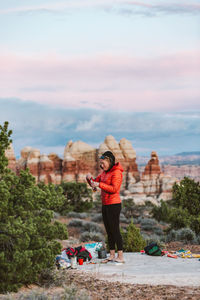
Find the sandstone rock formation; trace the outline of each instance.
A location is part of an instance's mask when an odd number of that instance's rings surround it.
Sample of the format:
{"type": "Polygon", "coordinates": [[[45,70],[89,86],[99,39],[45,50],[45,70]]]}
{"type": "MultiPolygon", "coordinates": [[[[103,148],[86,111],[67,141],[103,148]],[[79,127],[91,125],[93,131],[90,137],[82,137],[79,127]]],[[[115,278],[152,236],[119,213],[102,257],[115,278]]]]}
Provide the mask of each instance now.
{"type": "Polygon", "coordinates": [[[132,146],[131,142],[124,138],[120,140],[119,145],[117,142],[114,138],[114,137],[110,135],[105,138],[104,142],[100,145],[98,152],[99,157],[100,157],[102,153],[108,150],[110,150],[115,155],[116,159],[116,161],[119,161],[122,165],[124,169],[123,183],[122,188],[126,190],[129,181],[131,181],[135,182],[140,180],[140,176],[136,162],[136,153],[132,146]]]}
{"type": "Polygon", "coordinates": [[[21,150],[21,157],[17,162],[17,173],[21,172],[20,171],[20,170],[24,170],[27,168],[29,168],[31,174],[35,177],[37,183],[39,180],[39,166],[40,154],[40,150],[27,146],[21,150]]]}
{"type": "Polygon", "coordinates": [[[127,191],[125,192],[126,198],[132,196],[134,199],[135,203],[139,203],[143,204],[147,201],[150,201],[155,204],[159,203],[161,199],[168,200],[172,198],[172,187],[174,183],[178,179],[167,176],[162,173],[161,170],[158,157],[156,152],[152,151],[150,160],[145,167],[144,171],[139,182],[130,181],[128,185],[127,191]]]}
{"type": "Polygon", "coordinates": [[[55,153],[50,153],[48,156],[48,157],[53,164],[53,172],[54,176],[53,177],[52,176],[53,180],[52,182],[56,184],[60,184],[62,180],[62,159],[55,153]]]}
{"type": "Polygon", "coordinates": [[[96,175],[97,171],[97,150],[89,145],[81,141],[74,142],[70,141],[69,141],[65,148],[64,153],[63,166],[62,175],[63,181],[76,181],[85,182],[85,175],[89,172],[92,174],[96,175]]]}
{"type": "Polygon", "coordinates": [[[13,146],[11,143],[9,147],[5,152],[5,154],[8,160],[8,168],[9,168],[14,171],[16,171],[16,160],[13,146]]]}
{"type": "Polygon", "coordinates": [[[159,164],[159,160],[156,152],[154,151],[152,151],[151,154],[151,158],[147,164],[143,173],[144,180],[145,178],[145,177],[149,178],[149,176],[158,175],[162,172],[161,171],[159,164]]]}
{"type": "MultiPolygon", "coordinates": [[[[29,168],[31,173],[35,178],[37,182],[42,181],[47,184],[48,183],[60,184],[63,181],[74,181],[85,182],[85,175],[89,172],[95,177],[101,171],[99,167],[99,158],[102,153],[108,150],[112,151],[117,159],[122,165],[124,169],[123,183],[122,186],[123,198],[126,199],[130,197],[134,198],[134,202],[142,204],[146,201],[150,201],[157,204],[161,199],[166,200],[170,199],[172,195],[172,186],[177,179],[163,173],[160,168],[158,156],[156,152],[152,151],[150,159],[140,175],[136,161],[136,153],[132,146],[131,142],[124,138],[118,143],[113,136],[107,136],[98,149],[96,149],[81,141],[77,141],[75,142],[69,141],[65,147],[63,159],[54,153],[50,153],[49,155],[41,154],[39,150],[27,147],[21,150],[21,158],[18,160],[16,165],[17,173],[22,169],[29,168]]],[[[9,149],[7,152],[9,159],[9,166],[15,169],[15,159],[13,149],[9,149]]]]}
{"type": "Polygon", "coordinates": [[[32,175],[36,178],[36,182],[42,181],[46,183],[52,182],[53,183],[58,184],[62,181],[74,181],[85,182],[85,176],[89,171],[95,177],[101,171],[99,167],[99,158],[102,153],[108,150],[112,151],[116,157],[116,161],[119,161],[122,165],[124,169],[124,175],[123,188],[126,188],[129,181],[135,182],[139,181],[140,177],[136,161],[136,153],[132,146],[131,142],[123,138],[118,144],[113,136],[107,136],[104,141],[100,146],[98,150],[81,141],[77,141],[75,142],[69,141],[65,147],[63,160],[54,153],[48,155],[41,155],[39,150],[29,147],[25,147],[21,152],[21,157],[17,163],[17,169],[18,173],[22,169],[29,168],[32,175]]]}

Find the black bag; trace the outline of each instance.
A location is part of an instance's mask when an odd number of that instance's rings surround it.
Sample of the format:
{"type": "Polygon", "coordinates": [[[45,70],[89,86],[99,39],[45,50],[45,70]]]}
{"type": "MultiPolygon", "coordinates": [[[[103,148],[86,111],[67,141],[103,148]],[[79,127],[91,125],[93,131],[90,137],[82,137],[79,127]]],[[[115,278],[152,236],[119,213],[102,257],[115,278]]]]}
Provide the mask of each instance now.
{"type": "Polygon", "coordinates": [[[157,244],[158,243],[153,242],[151,243],[144,248],[146,254],[153,256],[160,256],[162,255],[162,251],[161,250],[157,244]]]}
{"type": "Polygon", "coordinates": [[[105,249],[100,249],[98,252],[98,258],[101,259],[107,258],[107,253],[105,249]]]}

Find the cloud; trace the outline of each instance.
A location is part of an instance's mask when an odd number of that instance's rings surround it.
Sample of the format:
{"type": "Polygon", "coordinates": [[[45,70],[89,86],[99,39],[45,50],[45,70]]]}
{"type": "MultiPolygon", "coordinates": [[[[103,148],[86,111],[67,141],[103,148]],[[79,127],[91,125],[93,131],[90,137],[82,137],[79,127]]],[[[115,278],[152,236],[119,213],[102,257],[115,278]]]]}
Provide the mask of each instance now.
{"type": "Polygon", "coordinates": [[[90,120],[86,121],[79,121],[79,122],[75,130],[78,131],[91,131],[89,130],[95,131],[97,129],[96,126],[97,125],[102,122],[102,120],[101,116],[97,115],[93,115],[95,116],[92,116],[90,120]]]}
{"type": "Polygon", "coordinates": [[[158,57],[151,58],[102,55],[90,56],[72,56],[67,58],[63,56],[56,55],[36,56],[19,56],[7,53],[0,53],[0,63],[1,67],[0,76],[1,85],[0,90],[1,97],[15,97],[23,99],[32,100],[41,103],[51,104],[56,103],[64,107],[75,108],[83,107],[127,110],[144,111],[176,110],[180,109],[198,109],[200,105],[199,101],[200,91],[198,79],[200,75],[200,54],[196,51],[184,52],[158,57]]]}
{"type": "Polygon", "coordinates": [[[15,99],[4,99],[0,98],[0,124],[7,120],[13,132],[12,136],[16,155],[19,156],[20,150],[26,146],[30,146],[41,149],[41,153],[57,152],[61,156],[65,146],[69,140],[77,141],[81,140],[96,147],[101,144],[107,135],[113,135],[118,142],[124,137],[131,141],[134,148],[137,149],[137,154],[142,155],[150,153],[149,149],[158,151],[159,154],[170,154],[177,153],[181,151],[196,151],[200,149],[200,141],[199,137],[200,131],[200,110],[197,111],[172,113],[138,112],[127,112],[107,110],[85,109],[71,109],[56,107],[50,107],[46,105],[42,105],[32,102],[27,102],[15,99]]]}
{"type": "Polygon", "coordinates": [[[108,13],[112,13],[129,14],[145,16],[156,16],[164,14],[172,15],[175,14],[190,14],[195,15],[200,13],[200,5],[198,1],[194,1],[190,3],[183,1],[180,4],[180,1],[158,1],[150,1],[147,3],[140,1],[124,1],[120,0],[116,1],[112,0],[75,0],[66,2],[62,1],[57,1],[32,5],[33,4],[23,6],[19,5],[2,9],[0,9],[0,14],[4,15],[16,13],[21,14],[57,14],[70,13],[74,10],[95,9],[106,11],[108,13]]]}
{"type": "Polygon", "coordinates": [[[180,1],[175,1],[171,2],[167,1],[149,1],[148,3],[136,1],[127,1],[124,3],[127,7],[122,7],[120,11],[122,14],[126,14],[141,15],[148,17],[157,16],[165,14],[168,15],[172,15],[176,14],[178,15],[187,14],[196,15],[200,13],[200,4],[198,1],[194,1],[190,3],[184,1],[183,0],[181,4],[180,1]]]}

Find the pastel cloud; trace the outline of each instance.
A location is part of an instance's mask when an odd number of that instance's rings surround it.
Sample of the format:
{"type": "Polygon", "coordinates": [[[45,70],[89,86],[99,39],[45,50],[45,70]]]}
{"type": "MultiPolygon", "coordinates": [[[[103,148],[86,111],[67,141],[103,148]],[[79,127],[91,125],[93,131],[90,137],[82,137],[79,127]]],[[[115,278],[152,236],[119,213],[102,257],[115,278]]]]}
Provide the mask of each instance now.
{"type": "Polygon", "coordinates": [[[146,110],[150,111],[178,109],[197,109],[200,105],[199,101],[200,91],[198,79],[200,76],[200,54],[196,51],[191,51],[158,57],[150,58],[107,55],[63,57],[58,55],[34,56],[19,56],[11,54],[0,54],[0,63],[1,67],[0,76],[1,85],[0,90],[1,97],[15,97],[50,104],[56,103],[66,107],[84,107],[116,109],[128,110],[133,109],[137,111],[146,110]]]}
{"type": "Polygon", "coordinates": [[[107,110],[83,109],[71,109],[55,107],[54,108],[32,102],[27,102],[14,99],[4,99],[0,98],[0,125],[6,120],[9,121],[11,130],[13,128],[13,138],[16,154],[19,155],[21,149],[25,146],[29,145],[35,148],[39,148],[42,153],[49,153],[53,151],[57,152],[59,155],[63,155],[64,147],[69,140],[81,140],[96,147],[104,140],[105,136],[110,134],[114,136],[118,142],[123,137],[130,140],[137,151],[137,155],[147,154],[149,155],[152,150],[156,149],[159,154],[171,154],[183,151],[197,151],[200,147],[200,141],[199,137],[200,131],[200,110],[188,112],[168,113],[158,112],[160,113],[150,112],[128,112],[107,110]]]}
{"type": "Polygon", "coordinates": [[[167,1],[150,1],[147,3],[140,1],[124,1],[120,0],[116,1],[110,0],[75,0],[77,1],[72,0],[67,2],[61,1],[53,1],[48,3],[44,1],[40,4],[34,4],[24,5],[19,5],[6,8],[0,10],[0,14],[23,13],[62,13],[69,12],[74,9],[86,9],[90,8],[103,10],[110,13],[119,13],[134,14],[138,15],[150,16],[162,14],[200,14],[200,6],[199,1],[194,1],[190,3],[186,1],[175,1],[171,2],[167,1]]]}
{"type": "Polygon", "coordinates": [[[90,130],[94,131],[97,129],[96,125],[97,126],[103,121],[101,116],[97,115],[93,115],[90,120],[83,121],[79,121],[77,126],[75,130],[80,132],[81,131],[90,131],[90,130]]]}

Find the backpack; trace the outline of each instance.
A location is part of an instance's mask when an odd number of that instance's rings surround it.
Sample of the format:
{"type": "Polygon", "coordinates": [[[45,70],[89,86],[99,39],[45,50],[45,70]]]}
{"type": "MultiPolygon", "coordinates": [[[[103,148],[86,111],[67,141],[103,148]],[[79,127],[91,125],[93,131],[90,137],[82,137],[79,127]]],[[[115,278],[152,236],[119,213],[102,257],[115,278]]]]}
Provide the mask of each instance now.
{"type": "Polygon", "coordinates": [[[144,248],[146,254],[153,256],[160,256],[162,255],[162,251],[161,250],[157,244],[158,243],[153,242],[151,243],[144,248]]]}
{"type": "Polygon", "coordinates": [[[77,259],[82,258],[83,258],[84,262],[88,259],[89,262],[92,258],[92,256],[89,251],[85,248],[81,246],[80,246],[76,248],[75,248],[77,259]]]}

